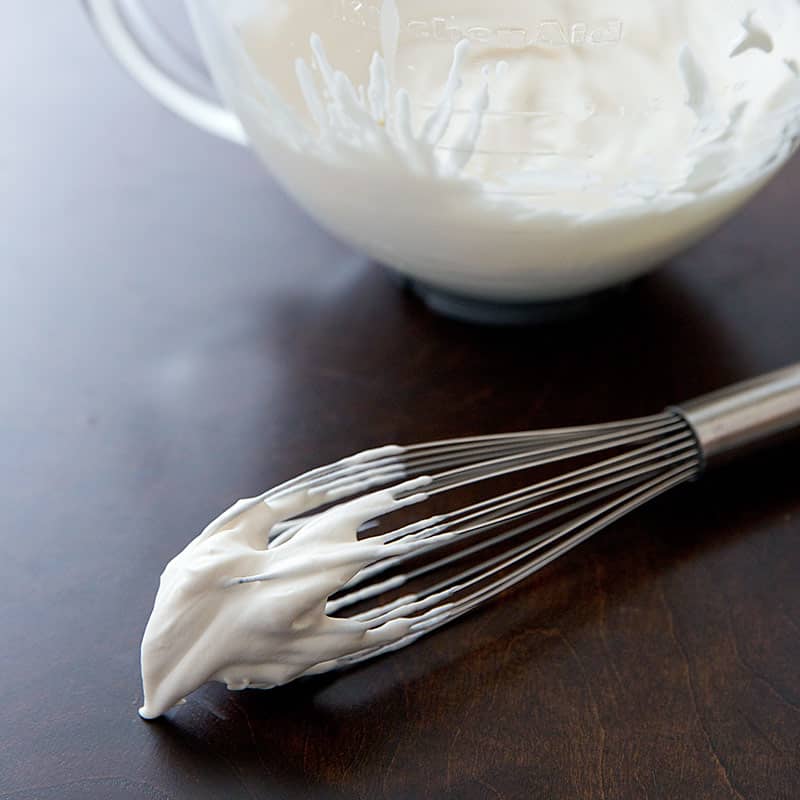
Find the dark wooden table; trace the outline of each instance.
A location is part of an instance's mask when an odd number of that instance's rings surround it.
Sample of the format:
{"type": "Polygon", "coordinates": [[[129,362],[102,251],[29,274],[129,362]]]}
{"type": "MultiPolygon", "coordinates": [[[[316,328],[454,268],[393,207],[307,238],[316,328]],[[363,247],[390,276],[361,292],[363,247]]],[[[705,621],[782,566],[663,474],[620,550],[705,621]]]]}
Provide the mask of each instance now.
{"type": "Polygon", "coordinates": [[[657,411],[666,403],[800,359],[800,266],[797,253],[800,162],[795,161],[759,199],[715,236],[631,291],[626,301],[592,319],[557,329],[484,330],[435,318],[372,265],[316,228],[257,167],[251,156],[197,133],[155,106],[109,61],[74,4],[32,0],[5,8],[0,65],[0,274],[2,281],[0,324],[0,798],[54,800],[109,798],[514,799],[605,798],[793,800],[800,796],[800,448],[789,448],[714,475],[632,516],[501,601],[409,651],[350,672],[266,693],[233,694],[209,685],[156,725],[139,721],[138,645],[162,565],[219,510],[305,468],[373,444],[600,420],[657,411]]]}

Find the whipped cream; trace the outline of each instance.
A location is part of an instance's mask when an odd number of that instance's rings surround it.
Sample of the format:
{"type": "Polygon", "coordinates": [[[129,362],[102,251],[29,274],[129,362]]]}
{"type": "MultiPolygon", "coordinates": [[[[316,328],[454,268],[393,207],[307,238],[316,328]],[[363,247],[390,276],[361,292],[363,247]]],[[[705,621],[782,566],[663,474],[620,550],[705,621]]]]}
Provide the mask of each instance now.
{"type": "MultiPolygon", "coordinates": [[[[331,615],[367,596],[364,590],[353,589],[334,603],[328,598],[366,576],[370,565],[391,563],[390,559],[417,552],[437,530],[431,518],[388,534],[359,539],[359,529],[368,521],[428,499],[424,492],[430,478],[407,481],[391,489],[376,490],[348,502],[336,502],[378,485],[393,483],[403,475],[399,457],[403,448],[391,447],[364,453],[316,471],[253,499],[240,501],[211,524],[166,566],[142,643],[141,656],[144,702],[139,714],[146,719],[157,718],[208,681],[219,681],[232,690],[278,687],[299,677],[327,671],[412,642],[448,611],[440,593],[420,602],[412,595],[366,613],[342,619],[331,615]],[[321,513],[309,515],[315,508],[337,503],[321,513]]],[[[402,576],[370,588],[368,597],[403,584],[402,576]]]]}
{"type": "Polygon", "coordinates": [[[223,4],[223,11],[194,0],[194,17],[219,84],[244,123],[255,149],[284,186],[325,226],[379,260],[426,281],[466,293],[503,299],[549,298],[577,294],[632,277],[670,257],[711,230],[760,189],[794,150],[800,125],[800,5],[786,0],[678,0],[670,3],[621,0],[614,2],[447,2],[433,8],[421,0],[352,3],[347,0],[223,4]]]}

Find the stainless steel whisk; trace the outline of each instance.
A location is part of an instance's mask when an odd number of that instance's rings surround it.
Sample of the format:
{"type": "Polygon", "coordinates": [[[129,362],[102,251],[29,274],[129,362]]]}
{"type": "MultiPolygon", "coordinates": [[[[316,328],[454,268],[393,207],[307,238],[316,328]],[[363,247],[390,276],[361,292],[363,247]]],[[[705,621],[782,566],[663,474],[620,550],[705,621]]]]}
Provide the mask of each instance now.
{"type": "MultiPolygon", "coordinates": [[[[403,647],[511,588],[628,513],[726,459],[775,440],[800,428],[800,369],[798,365],[670,409],[655,416],[610,424],[453,440],[376,451],[315,470],[278,488],[283,491],[324,486],[338,500],[359,495],[377,487],[398,484],[393,494],[400,503],[418,501],[421,484],[426,498],[448,494],[464,487],[518,473],[544,471],[545,475],[520,488],[406,525],[384,535],[384,543],[413,542],[406,552],[377,558],[327,602],[326,613],[367,622],[375,629],[400,616],[414,618],[414,624],[402,640],[356,652],[311,672],[347,665],[403,647]]],[[[309,518],[286,522],[272,541],[284,540],[309,518]]]]}

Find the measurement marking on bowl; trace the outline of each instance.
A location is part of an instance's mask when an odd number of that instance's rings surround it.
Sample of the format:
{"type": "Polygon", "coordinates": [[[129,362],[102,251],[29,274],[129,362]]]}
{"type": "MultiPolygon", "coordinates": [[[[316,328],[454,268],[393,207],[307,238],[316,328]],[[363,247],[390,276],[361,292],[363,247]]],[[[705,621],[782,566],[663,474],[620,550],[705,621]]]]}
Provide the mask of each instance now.
{"type": "MultiPolygon", "coordinates": [[[[615,45],[622,41],[624,33],[624,22],[618,18],[599,20],[580,20],[570,21],[552,18],[542,18],[529,25],[499,27],[462,22],[456,17],[433,16],[424,18],[418,17],[405,20],[402,24],[403,33],[413,39],[440,41],[454,43],[466,38],[476,44],[512,49],[524,49],[532,47],[591,47],[615,45]]],[[[341,23],[376,31],[380,30],[381,9],[379,5],[367,3],[357,0],[339,0],[334,5],[334,19],[341,23]]]]}

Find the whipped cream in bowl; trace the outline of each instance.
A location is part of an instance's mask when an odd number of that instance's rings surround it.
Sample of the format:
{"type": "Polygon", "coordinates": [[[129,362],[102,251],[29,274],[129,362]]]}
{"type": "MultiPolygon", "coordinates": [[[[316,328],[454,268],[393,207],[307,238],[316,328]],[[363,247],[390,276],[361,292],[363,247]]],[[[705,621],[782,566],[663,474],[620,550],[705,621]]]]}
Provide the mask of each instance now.
{"type": "Polygon", "coordinates": [[[245,127],[252,147],[290,194],[326,228],[380,262],[429,285],[464,296],[503,302],[544,301],[575,297],[630,280],[659,265],[714,230],[758,192],[795,151],[800,130],[800,7],[790,0],[684,0],[649,2],[638,0],[554,0],[501,2],[402,0],[308,0],[300,5],[282,0],[189,0],[195,26],[218,85],[245,127]]]}

